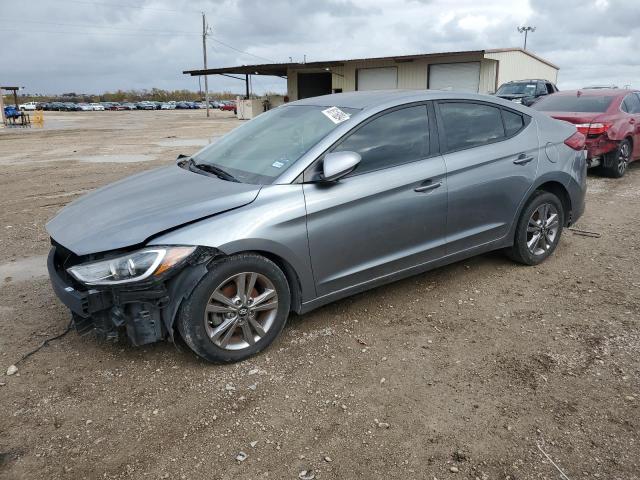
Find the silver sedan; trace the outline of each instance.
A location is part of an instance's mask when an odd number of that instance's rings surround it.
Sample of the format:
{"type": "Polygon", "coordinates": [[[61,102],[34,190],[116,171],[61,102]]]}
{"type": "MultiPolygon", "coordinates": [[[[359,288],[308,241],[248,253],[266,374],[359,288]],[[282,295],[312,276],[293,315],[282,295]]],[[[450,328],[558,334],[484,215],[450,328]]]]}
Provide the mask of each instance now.
{"type": "Polygon", "coordinates": [[[195,353],[210,361],[231,362],[244,359],[268,346],[282,330],[291,311],[301,314],[354,293],[499,248],[520,264],[535,265],[549,257],[557,247],[563,228],[577,220],[584,210],[586,171],[583,136],[572,126],[506,100],[480,95],[433,91],[378,91],[336,94],[297,101],[262,114],[190,157],[180,157],[175,165],[139,174],[98,190],[70,204],[46,225],[53,245],[49,257],[49,271],[54,290],[71,311],[77,331],[112,339],[125,332],[135,346],[180,336],[195,353]]]}

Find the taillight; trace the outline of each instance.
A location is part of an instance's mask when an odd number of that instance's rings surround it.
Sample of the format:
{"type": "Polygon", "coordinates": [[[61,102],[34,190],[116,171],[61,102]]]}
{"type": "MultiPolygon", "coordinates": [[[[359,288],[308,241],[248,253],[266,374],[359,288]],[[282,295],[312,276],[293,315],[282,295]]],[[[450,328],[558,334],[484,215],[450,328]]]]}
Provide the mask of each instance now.
{"type": "Polygon", "coordinates": [[[599,135],[604,133],[611,127],[611,123],[585,123],[583,124],[577,124],[576,126],[579,132],[585,135],[599,135]]]}
{"type": "Polygon", "coordinates": [[[578,151],[584,149],[585,145],[586,137],[582,132],[578,131],[564,141],[565,144],[571,148],[578,151]]]}

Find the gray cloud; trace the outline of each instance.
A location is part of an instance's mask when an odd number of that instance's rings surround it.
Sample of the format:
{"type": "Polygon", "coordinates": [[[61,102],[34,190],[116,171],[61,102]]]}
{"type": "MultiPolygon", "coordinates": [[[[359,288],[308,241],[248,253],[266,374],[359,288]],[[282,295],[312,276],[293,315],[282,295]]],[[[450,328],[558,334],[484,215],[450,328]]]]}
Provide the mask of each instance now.
{"type": "MultiPolygon", "coordinates": [[[[334,59],[518,46],[523,41],[515,26],[525,23],[538,27],[529,38],[529,49],[561,66],[559,84],[561,88],[572,88],[595,83],[630,84],[640,88],[640,56],[636,54],[640,39],[640,9],[636,0],[495,0],[489,3],[475,0],[271,0],[149,0],[127,3],[122,0],[33,0],[29,2],[7,2],[0,20],[0,31],[9,42],[0,51],[1,83],[25,85],[30,92],[96,92],[121,88],[197,88],[197,80],[180,74],[182,70],[202,67],[200,11],[205,10],[212,30],[208,53],[210,66],[261,63],[259,59],[216,43],[215,39],[256,56],[281,61],[300,61],[305,53],[308,60],[334,59]],[[125,3],[145,8],[124,8],[125,3]]],[[[210,89],[242,91],[242,83],[222,77],[210,77],[210,89]]],[[[255,91],[284,89],[284,80],[260,76],[254,80],[255,91]]]]}

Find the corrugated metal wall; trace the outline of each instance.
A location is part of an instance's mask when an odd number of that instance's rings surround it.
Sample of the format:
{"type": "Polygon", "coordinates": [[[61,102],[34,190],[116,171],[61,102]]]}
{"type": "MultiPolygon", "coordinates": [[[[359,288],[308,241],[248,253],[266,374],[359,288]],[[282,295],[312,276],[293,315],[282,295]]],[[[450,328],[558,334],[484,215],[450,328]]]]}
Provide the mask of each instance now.
{"type": "MultiPolygon", "coordinates": [[[[433,64],[468,62],[481,62],[479,88],[479,93],[494,93],[498,85],[507,81],[528,78],[537,78],[548,79],[556,83],[558,70],[520,51],[508,51],[506,52],[487,53],[483,55],[445,55],[413,60],[408,62],[397,62],[393,60],[380,60],[346,61],[343,66],[331,67],[332,77],[332,88],[344,91],[356,91],[357,70],[365,68],[388,67],[397,67],[398,73],[398,89],[427,89],[428,65],[433,64]]],[[[296,100],[298,92],[297,77],[297,72],[322,72],[327,70],[320,68],[312,69],[302,66],[288,69],[288,94],[291,101],[296,100]]]]}
{"type": "MultiPolygon", "coordinates": [[[[398,89],[427,89],[427,73],[429,64],[466,62],[481,61],[480,93],[486,93],[493,90],[495,82],[495,61],[484,60],[478,55],[461,56],[463,55],[448,56],[444,55],[427,59],[417,59],[410,62],[396,62],[392,60],[371,60],[348,62],[344,62],[344,66],[331,67],[332,77],[332,88],[344,91],[356,91],[356,70],[365,68],[388,67],[398,67],[398,89]]],[[[288,95],[292,101],[297,99],[297,72],[321,72],[326,70],[320,69],[310,69],[302,66],[298,68],[289,68],[288,73],[288,95]]]]}
{"type": "Polygon", "coordinates": [[[490,53],[486,53],[484,57],[499,61],[498,76],[498,86],[509,81],[525,79],[545,79],[557,84],[558,70],[518,50],[510,51],[490,53]]]}
{"type": "Polygon", "coordinates": [[[484,58],[481,63],[480,77],[480,93],[495,93],[496,89],[496,72],[498,68],[498,62],[494,60],[484,58]]]}

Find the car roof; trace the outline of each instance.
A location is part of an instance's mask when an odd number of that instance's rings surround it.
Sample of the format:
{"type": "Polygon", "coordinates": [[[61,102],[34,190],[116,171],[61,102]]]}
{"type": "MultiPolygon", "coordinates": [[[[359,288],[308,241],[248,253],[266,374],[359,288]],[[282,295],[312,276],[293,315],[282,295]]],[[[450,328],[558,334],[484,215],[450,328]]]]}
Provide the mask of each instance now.
{"type": "Polygon", "coordinates": [[[364,110],[375,109],[382,106],[390,107],[407,103],[439,99],[454,99],[487,101],[517,109],[516,105],[511,102],[503,100],[498,97],[466,92],[438,90],[382,90],[360,91],[332,94],[308,98],[289,103],[289,105],[304,105],[329,107],[334,106],[364,110]]]}

